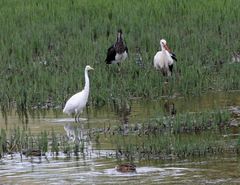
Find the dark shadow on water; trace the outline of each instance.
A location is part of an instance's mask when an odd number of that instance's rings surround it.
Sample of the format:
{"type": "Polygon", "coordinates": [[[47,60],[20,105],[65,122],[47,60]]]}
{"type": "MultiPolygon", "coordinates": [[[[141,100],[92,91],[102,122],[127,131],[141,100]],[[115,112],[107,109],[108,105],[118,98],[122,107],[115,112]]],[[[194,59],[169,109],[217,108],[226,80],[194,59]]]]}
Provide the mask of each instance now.
{"type": "Polygon", "coordinates": [[[168,99],[164,101],[163,108],[164,114],[167,116],[172,116],[176,115],[177,112],[174,101],[172,100],[171,100],[168,99]]]}
{"type": "Polygon", "coordinates": [[[115,101],[113,104],[113,110],[117,116],[120,122],[119,129],[119,134],[127,135],[129,131],[129,118],[131,114],[131,102],[127,100],[118,100],[120,101],[115,101]]]}

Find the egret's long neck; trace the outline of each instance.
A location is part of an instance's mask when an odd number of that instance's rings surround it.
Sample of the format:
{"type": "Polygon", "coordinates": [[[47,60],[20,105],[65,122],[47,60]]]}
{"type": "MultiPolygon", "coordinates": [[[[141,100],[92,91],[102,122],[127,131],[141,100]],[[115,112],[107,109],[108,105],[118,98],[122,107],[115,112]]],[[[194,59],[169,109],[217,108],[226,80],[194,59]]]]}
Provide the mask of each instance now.
{"type": "Polygon", "coordinates": [[[89,71],[85,70],[85,83],[84,90],[87,92],[89,92],[89,81],[88,72],[89,71]]]}

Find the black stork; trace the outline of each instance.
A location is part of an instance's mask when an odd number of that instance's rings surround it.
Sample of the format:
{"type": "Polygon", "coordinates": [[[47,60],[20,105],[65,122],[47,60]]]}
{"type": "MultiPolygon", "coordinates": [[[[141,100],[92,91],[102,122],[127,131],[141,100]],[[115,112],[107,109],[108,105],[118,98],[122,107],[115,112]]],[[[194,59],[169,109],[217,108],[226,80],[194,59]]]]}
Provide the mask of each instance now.
{"type": "Polygon", "coordinates": [[[105,60],[106,62],[106,64],[118,64],[118,65],[128,57],[128,49],[125,42],[124,41],[122,31],[120,28],[117,33],[117,38],[116,42],[112,46],[108,48],[107,52],[107,56],[105,60]]]}

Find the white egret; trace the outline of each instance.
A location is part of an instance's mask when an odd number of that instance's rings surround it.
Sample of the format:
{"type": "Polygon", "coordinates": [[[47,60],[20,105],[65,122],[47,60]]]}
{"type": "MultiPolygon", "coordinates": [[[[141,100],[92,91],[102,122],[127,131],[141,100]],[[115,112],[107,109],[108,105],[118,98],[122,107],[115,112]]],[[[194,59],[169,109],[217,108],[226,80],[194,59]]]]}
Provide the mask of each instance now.
{"type": "Polygon", "coordinates": [[[125,60],[127,60],[126,59],[128,55],[128,49],[125,43],[124,43],[122,31],[123,30],[119,29],[117,34],[117,38],[116,42],[112,46],[108,48],[107,55],[106,60],[105,58],[106,64],[118,64],[125,60]]]}
{"type": "Polygon", "coordinates": [[[83,110],[85,107],[88,100],[89,92],[89,86],[90,86],[89,82],[88,71],[94,69],[90,66],[88,64],[85,68],[85,73],[84,71],[85,77],[85,85],[83,90],[82,91],[75,94],[67,101],[65,106],[63,110],[63,112],[69,115],[71,114],[75,114],[75,120],[76,122],[79,121],[80,114],[83,110]]]}
{"type": "Polygon", "coordinates": [[[177,61],[176,56],[174,53],[172,53],[167,45],[167,44],[166,40],[162,39],[160,40],[161,50],[162,51],[158,51],[154,57],[154,66],[157,70],[161,70],[164,76],[171,76],[172,73],[174,60],[177,61]]]}

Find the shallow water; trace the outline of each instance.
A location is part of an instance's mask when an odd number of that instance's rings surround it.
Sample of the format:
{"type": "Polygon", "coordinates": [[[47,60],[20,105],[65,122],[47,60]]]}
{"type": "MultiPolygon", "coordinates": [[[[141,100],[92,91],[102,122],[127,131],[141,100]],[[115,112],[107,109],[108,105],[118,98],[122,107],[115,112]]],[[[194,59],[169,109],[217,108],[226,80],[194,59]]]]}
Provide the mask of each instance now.
{"type": "MultiPolygon", "coordinates": [[[[157,118],[165,114],[169,114],[169,106],[171,107],[174,103],[174,108],[177,113],[194,112],[208,111],[212,110],[221,109],[227,109],[231,106],[240,106],[240,91],[234,91],[229,93],[223,92],[212,92],[199,97],[193,97],[185,98],[181,97],[173,98],[163,98],[159,100],[152,101],[140,100],[134,100],[130,105],[126,105],[131,108],[119,113],[113,110],[109,107],[102,107],[98,109],[88,109],[88,115],[86,111],[81,115],[81,119],[88,127],[95,128],[95,127],[102,128],[105,126],[118,124],[127,121],[130,123],[143,122],[152,118],[157,118]]],[[[63,128],[66,123],[70,123],[74,122],[74,119],[66,115],[62,114],[62,110],[58,109],[60,110],[49,111],[42,113],[38,113],[33,119],[30,115],[26,125],[34,132],[40,132],[41,130],[48,129],[52,127],[57,131],[64,132],[63,128]]],[[[7,124],[1,114],[0,116],[0,128],[9,128],[17,126],[24,124],[19,118],[16,112],[13,111],[8,115],[7,124]]]]}
{"type": "Polygon", "coordinates": [[[63,154],[57,157],[48,156],[48,159],[43,158],[29,158],[23,157],[21,161],[19,156],[7,156],[0,164],[0,174],[1,184],[130,184],[200,184],[235,184],[240,183],[240,175],[239,162],[240,158],[236,156],[226,156],[218,158],[212,158],[198,159],[198,161],[190,160],[176,161],[161,163],[157,162],[152,164],[147,162],[136,162],[137,168],[135,173],[122,173],[115,170],[116,161],[113,159],[106,159],[104,156],[106,151],[102,151],[102,153],[95,156],[83,156],[66,158],[63,154]]]}
{"type": "MultiPolygon", "coordinates": [[[[5,156],[0,161],[0,184],[240,184],[240,157],[236,155],[225,155],[195,159],[171,161],[135,161],[137,168],[136,173],[121,173],[114,170],[117,162],[114,156],[115,152],[111,148],[110,142],[106,138],[101,145],[101,150],[97,148],[95,143],[88,138],[86,144],[87,148],[84,155],[68,157],[62,153],[57,157],[47,154],[47,156],[42,158],[21,156],[16,154],[5,156]]],[[[61,133],[68,136],[70,140],[86,138],[85,130],[91,128],[97,128],[101,129],[123,123],[128,123],[132,124],[171,113],[165,104],[169,103],[171,108],[174,103],[174,108],[178,113],[185,112],[196,112],[217,109],[215,108],[227,109],[231,106],[240,106],[240,91],[228,93],[218,92],[206,94],[205,96],[186,99],[180,97],[172,99],[164,99],[153,101],[133,101],[131,105],[127,105],[127,110],[119,112],[108,107],[104,107],[100,109],[93,109],[86,112],[81,116],[81,126],[74,124],[74,119],[62,114],[60,109],[57,114],[53,111],[49,111],[45,114],[33,118],[29,118],[27,124],[19,120],[18,115],[13,112],[8,116],[7,123],[1,116],[0,123],[0,128],[10,129],[16,126],[24,126],[30,128],[33,133],[37,133],[54,127],[55,133],[61,133]]]]}

